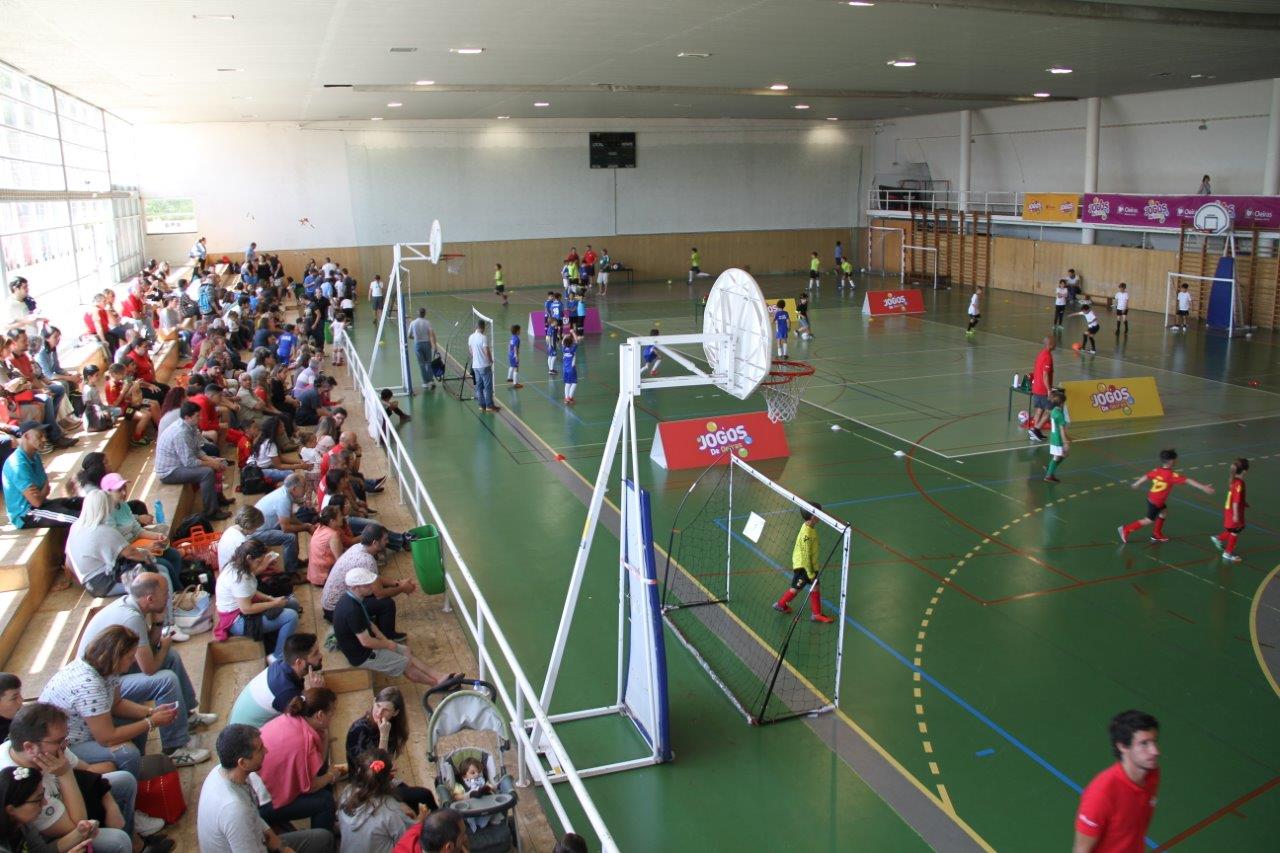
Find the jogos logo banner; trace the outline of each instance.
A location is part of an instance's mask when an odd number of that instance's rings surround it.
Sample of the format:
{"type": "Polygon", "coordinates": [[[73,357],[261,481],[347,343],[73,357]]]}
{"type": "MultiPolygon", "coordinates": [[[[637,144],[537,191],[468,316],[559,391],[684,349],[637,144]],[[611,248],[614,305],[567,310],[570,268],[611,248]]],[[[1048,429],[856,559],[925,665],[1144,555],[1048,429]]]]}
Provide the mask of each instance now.
{"type": "Polygon", "coordinates": [[[1142,417],[1157,417],[1165,415],[1154,377],[1135,377],[1103,380],[1070,381],[1062,383],[1067,397],[1067,406],[1070,420],[1077,423],[1090,421],[1121,420],[1142,417]]]}
{"type": "Polygon", "coordinates": [[[926,313],[922,293],[917,290],[898,290],[896,291],[868,291],[864,297],[863,314],[873,316],[887,316],[926,313]]]}
{"type": "Polygon", "coordinates": [[[650,454],[654,462],[670,470],[705,467],[716,462],[727,463],[730,455],[735,455],[746,461],[755,462],[759,460],[789,456],[789,448],[782,424],[772,422],[764,411],[659,423],[650,454]]]}

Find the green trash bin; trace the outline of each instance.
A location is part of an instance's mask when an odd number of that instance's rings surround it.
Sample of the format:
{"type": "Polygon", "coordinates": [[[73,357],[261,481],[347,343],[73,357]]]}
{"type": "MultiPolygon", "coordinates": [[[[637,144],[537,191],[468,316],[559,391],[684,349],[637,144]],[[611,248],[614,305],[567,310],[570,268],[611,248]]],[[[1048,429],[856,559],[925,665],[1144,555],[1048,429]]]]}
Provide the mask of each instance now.
{"type": "Polygon", "coordinates": [[[444,571],[440,539],[437,528],[432,523],[419,526],[407,531],[417,538],[409,544],[418,581],[423,591],[429,594],[440,594],[445,592],[444,571]]]}

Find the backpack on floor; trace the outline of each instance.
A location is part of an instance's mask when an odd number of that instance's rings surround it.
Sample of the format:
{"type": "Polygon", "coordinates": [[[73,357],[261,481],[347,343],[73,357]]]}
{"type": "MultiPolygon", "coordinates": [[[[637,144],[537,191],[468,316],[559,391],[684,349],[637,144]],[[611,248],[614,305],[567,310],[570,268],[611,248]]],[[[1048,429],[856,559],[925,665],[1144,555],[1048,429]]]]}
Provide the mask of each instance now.
{"type": "Polygon", "coordinates": [[[258,465],[250,463],[244,466],[240,472],[240,481],[239,488],[241,493],[245,495],[264,494],[272,490],[258,465]]]}

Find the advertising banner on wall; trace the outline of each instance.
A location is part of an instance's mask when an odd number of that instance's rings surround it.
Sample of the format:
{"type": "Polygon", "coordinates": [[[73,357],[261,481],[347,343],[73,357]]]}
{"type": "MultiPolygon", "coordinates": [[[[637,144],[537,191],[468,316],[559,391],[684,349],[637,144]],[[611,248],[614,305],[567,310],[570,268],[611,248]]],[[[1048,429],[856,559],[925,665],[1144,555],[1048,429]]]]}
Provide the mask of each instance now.
{"type": "Polygon", "coordinates": [[[1080,208],[1080,195],[1070,193],[1026,193],[1024,196],[1021,216],[1024,220],[1033,221],[1073,222],[1078,219],[1080,208]]]}
{"type": "Polygon", "coordinates": [[[868,291],[864,297],[863,314],[873,316],[887,316],[925,313],[923,297],[920,291],[914,290],[900,290],[896,291],[868,291]]]}
{"type": "Polygon", "coordinates": [[[1090,193],[1084,197],[1080,220],[1085,224],[1134,226],[1152,229],[1178,229],[1183,222],[1193,223],[1199,229],[1219,233],[1229,228],[1246,229],[1256,225],[1261,229],[1280,230],[1280,197],[1268,196],[1143,195],[1090,193]]]}
{"type": "Polygon", "coordinates": [[[782,424],[770,420],[765,411],[658,423],[651,451],[651,460],[669,470],[706,467],[717,462],[728,463],[731,454],[751,462],[789,456],[789,448],[782,424]]]}
{"type": "Polygon", "coordinates": [[[1063,381],[1062,386],[1066,394],[1069,417],[1072,422],[1128,420],[1134,418],[1163,416],[1164,412],[1154,377],[1148,376],[1105,380],[1063,381]]]}

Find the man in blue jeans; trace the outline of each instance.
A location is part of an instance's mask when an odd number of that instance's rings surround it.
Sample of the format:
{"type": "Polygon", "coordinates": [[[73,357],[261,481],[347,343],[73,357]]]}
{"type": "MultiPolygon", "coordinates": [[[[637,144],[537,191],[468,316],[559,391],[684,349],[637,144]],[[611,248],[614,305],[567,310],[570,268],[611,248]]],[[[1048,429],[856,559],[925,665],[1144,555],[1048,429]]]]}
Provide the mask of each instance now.
{"type": "Polygon", "coordinates": [[[434,376],[431,371],[431,363],[437,343],[434,329],[426,318],[426,308],[418,308],[418,317],[410,323],[408,329],[408,334],[414,342],[415,352],[422,377],[425,390],[434,386],[434,376]]]}
{"type": "Polygon", "coordinates": [[[307,483],[305,475],[296,472],[288,476],[282,485],[259,500],[256,505],[263,515],[264,524],[250,536],[268,545],[283,545],[285,571],[292,573],[305,568],[305,564],[298,559],[298,532],[314,533],[316,524],[298,521],[294,516],[299,504],[304,501],[307,493],[307,483]]]}
{"type": "Polygon", "coordinates": [[[486,321],[478,320],[476,330],[468,339],[471,368],[475,382],[477,400],[481,411],[487,413],[496,413],[501,409],[493,402],[493,359],[488,337],[486,333],[487,325],[486,321]]]}

